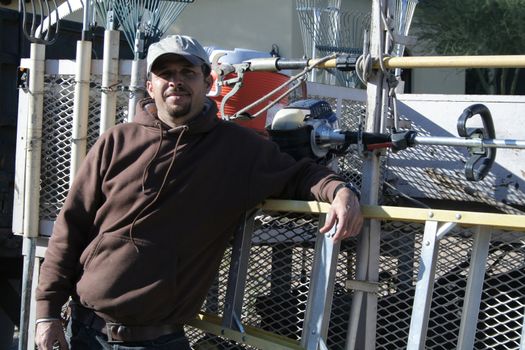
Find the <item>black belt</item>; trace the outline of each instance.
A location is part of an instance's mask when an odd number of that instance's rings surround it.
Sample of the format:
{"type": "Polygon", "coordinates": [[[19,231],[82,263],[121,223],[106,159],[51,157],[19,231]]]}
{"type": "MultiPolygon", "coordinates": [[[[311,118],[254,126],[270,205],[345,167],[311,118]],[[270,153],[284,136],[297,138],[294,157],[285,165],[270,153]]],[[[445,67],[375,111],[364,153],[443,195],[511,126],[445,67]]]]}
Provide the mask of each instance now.
{"type": "Polygon", "coordinates": [[[129,326],[119,323],[107,322],[93,311],[77,304],[71,305],[71,318],[93,329],[106,335],[109,343],[128,342],[136,342],[156,339],[162,336],[179,332],[184,333],[183,325],[179,324],[150,326],[129,326]]]}

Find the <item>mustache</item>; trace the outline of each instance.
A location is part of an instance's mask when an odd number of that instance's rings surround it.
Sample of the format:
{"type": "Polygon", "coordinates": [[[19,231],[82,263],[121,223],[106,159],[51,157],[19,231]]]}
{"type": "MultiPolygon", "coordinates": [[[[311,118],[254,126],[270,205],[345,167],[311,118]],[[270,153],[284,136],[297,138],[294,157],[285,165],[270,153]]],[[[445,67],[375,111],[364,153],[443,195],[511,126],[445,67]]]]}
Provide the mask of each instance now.
{"type": "Polygon", "coordinates": [[[174,88],[169,88],[169,89],[165,91],[164,95],[167,96],[168,96],[175,93],[189,93],[189,91],[182,86],[177,86],[174,88]]]}

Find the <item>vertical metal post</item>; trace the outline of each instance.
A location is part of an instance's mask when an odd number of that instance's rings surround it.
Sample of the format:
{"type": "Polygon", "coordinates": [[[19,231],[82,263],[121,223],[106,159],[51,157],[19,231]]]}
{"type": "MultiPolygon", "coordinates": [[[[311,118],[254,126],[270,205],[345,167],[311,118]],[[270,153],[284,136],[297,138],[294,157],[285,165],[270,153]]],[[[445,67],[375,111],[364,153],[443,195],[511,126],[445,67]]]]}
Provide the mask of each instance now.
{"type": "Polygon", "coordinates": [[[470,261],[469,273],[462,312],[461,322],[458,340],[457,349],[462,350],[473,349],[478,318],[486,266],[491,234],[491,228],[478,226],[476,232],[472,254],[470,261]]]}
{"type": "Polygon", "coordinates": [[[524,316],[522,320],[523,320],[522,329],[521,335],[520,346],[519,350],[525,350],[525,307],[524,309],[524,316]]]}
{"type": "Polygon", "coordinates": [[[71,154],[70,177],[69,179],[70,185],[73,181],[77,171],[86,154],[87,144],[87,133],[89,113],[89,95],[91,67],[91,56],[92,42],[87,40],[77,41],[76,55],[75,96],[73,111],[73,124],[72,133],[71,154]]]}
{"type": "MultiPolygon", "coordinates": [[[[334,286],[340,243],[334,243],[330,236],[335,231],[335,227],[325,235],[317,233],[315,249],[315,253],[308,296],[307,304],[301,341],[302,346],[306,349],[311,350],[316,350],[325,343],[327,335],[332,303],[334,286]]],[[[319,219],[319,227],[323,226],[326,219],[326,215],[321,215],[319,219]]]]}
{"type": "Polygon", "coordinates": [[[135,115],[137,102],[144,96],[144,89],[147,71],[146,63],[144,58],[145,52],[144,42],[145,38],[145,34],[143,28],[138,28],[135,35],[134,52],[134,59],[132,63],[130,82],[129,90],[130,96],[128,107],[128,114],[127,121],[131,122],[135,115]]]}
{"type": "Polygon", "coordinates": [[[120,32],[114,29],[114,23],[112,18],[112,14],[108,14],[109,19],[104,35],[104,42],[103,63],[101,107],[100,126],[100,134],[104,133],[109,128],[115,125],[116,103],[117,101],[115,87],[118,83],[119,55],[120,32]]]}
{"type": "Polygon", "coordinates": [[[420,264],[413,305],[411,319],[407,348],[409,350],[424,349],[432,298],[436,265],[436,260],[439,248],[439,241],[437,237],[438,225],[438,221],[426,221],[422,245],[420,264]]]}
{"type": "Polygon", "coordinates": [[[256,211],[244,214],[238,229],[235,234],[231,260],[228,278],[228,282],[223,315],[223,326],[243,332],[243,329],[240,320],[242,309],[250,252],[252,238],[254,226],[254,219],[256,211]]]}
{"type": "Polygon", "coordinates": [[[27,349],[29,329],[29,313],[31,298],[31,289],[33,285],[32,275],[34,267],[35,255],[35,244],[34,239],[38,236],[39,228],[40,176],[42,145],[42,128],[45,62],[45,45],[32,43],[30,48],[29,83],[29,92],[32,96],[29,100],[29,118],[27,122],[25,155],[26,155],[24,203],[23,218],[24,250],[24,266],[22,283],[21,310],[19,337],[19,350],[27,349]]]}
{"type": "MultiPolygon", "coordinates": [[[[320,24],[321,19],[321,15],[320,11],[322,10],[312,7],[313,15],[314,26],[313,27],[313,33],[312,48],[311,57],[312,59],[317,58],[317,53],[318,39],[320,30],[321,22],[320,24]]],[[[318,73],[316,69],[312,70],[310,76],[311,76],[310,81],[315,82],[319,82],[318,79],[318,73]]]]}
{"type": "MultiPolygon", "coordinates": [[[[377,296],[372,293],[367,293],[360,291],[355,291],[352,303],[346,349],[353,349],[357,348],[371,350],[375,348],[377,309],[377,296]],[[363,335],[357,338],[357,334],[363,335]]],[[[357,268],[356,279],[360,281],[377,282],[379,273],[380,223],[376,220],[371,220],[364,225],[362,233],[358,238],[357,257],[357,268]]],[[[386,108],[383,97],[388,93],[384,75],[380,69],[371,73],[367,85],[367,105],[366,132],[380,132],[382,121],[386,116],[386,108]]],[[[380,180],[380,160],[381,154],[377,152],[367,153],[363,165],[362,199],[361,204],[376,205],[378,201],[380,180]]],[[[370,32],[370,52],[373,58],[379,58],[382,52],[385,33],[382,29],[381,20],[381,12],[385,7],[386,0],[373,0],[372,5],[372,12],[370,32]]]]}

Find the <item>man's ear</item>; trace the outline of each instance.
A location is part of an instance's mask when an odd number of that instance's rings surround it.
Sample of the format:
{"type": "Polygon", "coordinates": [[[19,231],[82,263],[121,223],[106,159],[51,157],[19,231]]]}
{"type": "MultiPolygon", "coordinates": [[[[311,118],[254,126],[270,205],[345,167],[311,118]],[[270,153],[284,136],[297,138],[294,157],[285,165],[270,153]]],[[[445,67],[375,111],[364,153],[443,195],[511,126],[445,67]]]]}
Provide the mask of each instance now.
{"type": "Polygon", "coordinates": [[[147,91],[148,93],[151,98],[154,98],[153,89],[152,84],[150,80],[148,80],[146,81],[146,85],[147,91]]]}
{"type": "Polygon", "coordinates": [[[211,89],[213,82],[213,78],[210,73],[210,75],[208,75],[205,79],[205,81],[207,85],[207,93],[209,93],[211,89]]]}

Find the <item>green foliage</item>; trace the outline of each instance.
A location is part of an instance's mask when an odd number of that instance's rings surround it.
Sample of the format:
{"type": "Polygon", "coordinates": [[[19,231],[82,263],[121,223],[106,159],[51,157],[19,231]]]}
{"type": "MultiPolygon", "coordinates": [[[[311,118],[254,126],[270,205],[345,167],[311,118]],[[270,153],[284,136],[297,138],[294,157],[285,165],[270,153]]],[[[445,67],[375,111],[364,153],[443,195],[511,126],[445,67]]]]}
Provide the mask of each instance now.
{"type": "MultiPolygon", "coordinates": [[[[414,25],[420,42],[424,43],[433,48],[438,55],[510,55],[525,54],[525,4],[525,0],[421,0],[414,14],[414,25]]],[[[477,69],[480,81],[487,93],[498,93],[503,94],[515,92],[519,75],[519,69],[477,69]]]]}

